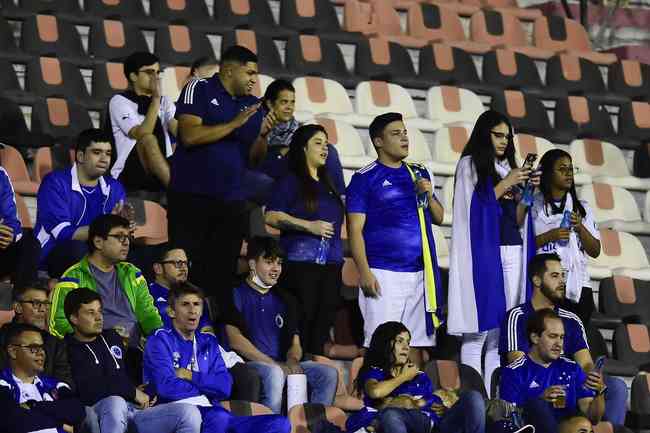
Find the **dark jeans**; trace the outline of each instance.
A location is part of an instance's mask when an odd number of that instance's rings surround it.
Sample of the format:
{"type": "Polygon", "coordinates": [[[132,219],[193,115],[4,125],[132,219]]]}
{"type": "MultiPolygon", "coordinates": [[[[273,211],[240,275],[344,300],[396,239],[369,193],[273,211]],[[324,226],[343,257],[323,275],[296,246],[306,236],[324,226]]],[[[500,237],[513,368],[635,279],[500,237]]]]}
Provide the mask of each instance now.
{"type": "Polygon", "coordinates": [[[550,403],[539,398],[537,399],[532,399],[525,403],[523,410],[523,413],[526,423],[531,424],[535,427],[536,432],[558,432],[558,422],[556,418],[554,409],[550,403]]]}
{"type": "Polygon", "coordinates": [[[415,409],[410,410],[398,408],[388,408],[381,411],[379,418],[379,432],[384,433],[429,433],[431,430],[431,418],[419,410],[415,409]]]}
{"type": "Polygon", "coordinates": [[[459,400],[443,416],[437,428],[438,433],[485,433],[485,402],[481,394],[476,391],[466,391],[460,395],[459,400]]]}
{"type": "Polygon", "coordinates": [[[60,278],[63,273],[70,267],[81,260],[88,252],[88,248],[85,241],[71,240],[67,240],[59,243],[50,251],[45,260],[46,268],[49,275],[53,278],[60,278]]]}
{"type": "Polygon", "coordinates": [[[24,231],[20,240],[11,244],[5,249],[0,251],[0,279],[10,275],[11,280],[15,287],[23,287],[35,280],[37,273],[40,251],[40,244],[31,231],[24,231]]]}
{"type": "Polygon", "coordinates": [[[245,201],[222,202],[211,197],[168,191],[168,206],[169,238],[172,245],[184,249],[192,262],[191,281],[205,290],[207,295],[214,295],[219,305],[223,305],[224,299],[234,286],[237,260],[246,231],[248,221],[245,210],[245,201]]]}
{"type": "Polygon", "coordinates": [[[302,319],[300,324],[301,342],[306,353],[322,355],[324,343],[330,340],[329,333],[335,317],[336,311],[340,302],[341,272],[342,265],[336,264],[319,265],[315,263],[297,262],[285,262],[283,269],[280,286],[291,292],[296,298],[299,304],[299,312],[302,319]]]}
{"type": "Polygon", "coordinates": [[[253,402],[260,402],[260,377],[256,369],[249,365],[244,363],[237,363],[228,370],[233,378],[233,383],[230,400],[241,400],[253,402]]]}

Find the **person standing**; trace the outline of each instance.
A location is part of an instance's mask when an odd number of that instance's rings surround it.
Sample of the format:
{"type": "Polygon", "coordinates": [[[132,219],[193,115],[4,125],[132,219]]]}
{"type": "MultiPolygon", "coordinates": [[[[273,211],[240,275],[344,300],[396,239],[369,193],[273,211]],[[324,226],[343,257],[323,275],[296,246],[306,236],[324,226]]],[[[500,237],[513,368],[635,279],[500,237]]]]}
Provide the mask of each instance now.
{"type": "MultiPolygon", "coordinates": [[[[403,322],[412,334],[411,346],[418,348],[435,345],[434,329],[442,322],[442,307],[444,303],[431,224],[441,224],[443,216],[443,208],[433,192],[434,187],[428,170],[421,166],[403,162],[410,152],[408,134],[401,113],[385,113],[375,118],[369,128],[370,137],[378,153],[378,159],[355,173],[346,191],[348,231],[353,258],[360,273],[360,283],[362,291],[359,296],[359,304],[364,320],[365,347],[369,346],[371,337],[379,324],[389,321],[403,322]]],[[[422,363],[419,351],[414,350],[412,356],[417,365],[422,363]]]]}

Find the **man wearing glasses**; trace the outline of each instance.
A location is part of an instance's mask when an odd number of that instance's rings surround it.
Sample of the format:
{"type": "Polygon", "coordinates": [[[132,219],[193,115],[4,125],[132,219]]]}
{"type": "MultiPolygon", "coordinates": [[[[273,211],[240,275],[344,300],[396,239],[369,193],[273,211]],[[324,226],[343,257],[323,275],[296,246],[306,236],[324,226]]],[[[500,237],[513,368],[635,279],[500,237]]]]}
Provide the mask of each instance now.
{"type": "Polygon", "coordinates": [[[70,387],[65,383],[43,374],[46,357],[45,348],[41,330],[34,326],[22,323],[9,325],[2,350],[7,353],[10,366],[0,371],[0,409],[4,431],[15,433],[40,432],[70,432],[77,431],[85,416],[84,408],[78,399],[74,398],[70,387]]]}
{"type": "Polygon", "coordinates": [[[102,300],[104,316],[104,329],[114,329],[127,340],[130,348],[136,348],[140,346],[141,337],[150,335],[154,330],[162,326],[162,321],[147,287],[147,283],[140,270],[130,263],[124,261],[128,255],[130,243],[130,234],[129,221],[121,216],[111,214],[98,217],[90,225],[88,239],[89,254],[65,272],[54,290],[52,298],[53,307],[49,322],[50,333],[60,338],[74,331],[64,313],[64,303],[66,295],[72,290],[81,287],[86,287],[99,293],[102,300]]]}
{"type": "Polygon", "coordinates": [[[161,96],[159,59],[153,54],[146,52],[135,52],[125,59],[124,72],[130,87],[124,92],[113,96],[110,100],[108,122],[112,131],[117,153],[117,159],[111,170],[112,177],[120,180],[129,194],[156,201],[160,201],[164,195],[170,180],[170,168],[167,160],[173,152],[171,136],[176,136],[177,128],[177,121],[174,117],[176,111],[174,102],[166,96],[161,96]]]}
{"type": "MultiPolygon", "coordinates": [[[[48,291],[44,283],[36,282],[25,287],[15,289],[13,293],[14,298],[13,307],[15,314],[12,324],[26,324],[31,325],[41,330],[45,353],[45,358],[43,374],[57,379],[68,384],[72,388],[74,388],[66,349],[63,341],[47,333],[47,319],[51,303],[48,299],[48,291]]],[[[8,366],[7,353],[0,350],[0,371],[8,366]]],[[[0,342],[5,342],[9,327],[5,326],[0,329],[0,342]]]]}

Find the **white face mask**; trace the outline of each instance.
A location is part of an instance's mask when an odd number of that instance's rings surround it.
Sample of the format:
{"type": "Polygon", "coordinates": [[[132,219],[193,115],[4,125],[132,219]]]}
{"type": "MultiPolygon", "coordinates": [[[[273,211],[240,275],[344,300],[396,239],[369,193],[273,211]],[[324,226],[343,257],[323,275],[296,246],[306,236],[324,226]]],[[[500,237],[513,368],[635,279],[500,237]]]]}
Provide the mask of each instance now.
{"type": "Polygon", "coordinates": [[[273,285],[269,285],[263,282],[257,273],[253,266],[251,266],[250,274],[251,276],[251,281],[258,286],[264,289],[269,289],[273,287],[273,285]]]}

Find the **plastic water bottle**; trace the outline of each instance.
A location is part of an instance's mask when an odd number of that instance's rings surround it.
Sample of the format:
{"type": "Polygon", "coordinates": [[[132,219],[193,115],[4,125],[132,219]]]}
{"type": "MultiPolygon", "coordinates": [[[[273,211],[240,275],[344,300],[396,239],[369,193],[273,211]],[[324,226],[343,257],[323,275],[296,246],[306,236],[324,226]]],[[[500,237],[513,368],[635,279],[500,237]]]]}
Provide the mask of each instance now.
{"type": "Polygon", "coordinates": [[[321,265],[325,265],[327,262],[330,246],[330,239],[325,237],[321,237],[317,253],[315,262],[321,265]]]}
{"type": "Polygon", "coordinates": [[[531,182],[527,182],[523,192],[521,203],[529,207],[533,205],[533,195],[534,187],[532,183],[531,182]]]}
{"type": "MultiPolygon", "coordinates": [[[[560,225],[560,228],[570,229],[571,227],[571,215],[572,215],[571,211],[565,209],[562,221],[560,225]]],[[[558,240],[558,244],[565,246],[568,244],[568,240],[558,240]]]]}
{"type": "Polygon", "coordinates": [[[417,183],[420,179],[424,179],[424,178],[419,170],[415,170],[416,186],[416,194],[417,204],[418,208],[427,208],[429,203],[428,202],[428,196],[426,191],[421,192],[420,193],[418,188],[417,183]]]}

